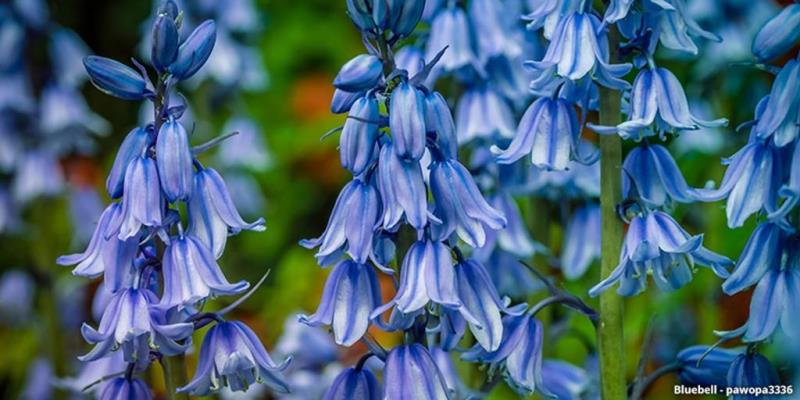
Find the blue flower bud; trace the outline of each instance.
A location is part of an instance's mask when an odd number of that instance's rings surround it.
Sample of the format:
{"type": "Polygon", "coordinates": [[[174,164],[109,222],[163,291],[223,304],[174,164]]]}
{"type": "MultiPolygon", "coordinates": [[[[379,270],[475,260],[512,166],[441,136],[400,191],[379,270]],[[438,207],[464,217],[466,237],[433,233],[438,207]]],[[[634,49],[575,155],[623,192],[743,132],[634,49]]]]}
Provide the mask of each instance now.
{"type": "Polygon", "coordinates": [[[331,325],[336,343],[343,346],[351,346],[360,339],[366,333],[370,320],[370,314],[381,303],[380,288],[376,274],[372,266],[365,264],[359,264],[351,260],[345,260],[335,266],[328,277],[324,287],[321,301],[316,313],[310,316],[301,316],[300,321],[312,326],[331,325]]]}
{"type": "Polygon", "coordinates": [[[152,394],[150,390],[142,380],[135,378],[129,379],[125,377],[116,377],[108,383],[100,394],[99,399],[104,400],[130,399],[147,400],[152,399],[152,394]]]}
{"type": "Polygon", "coordinates": [[[343,113],[348,112],[357,99],[364,97],[364,92],[353,93],[337,89],[334,92],[333,97],[331,103],[331,112],[335,114],[339,114],[343,113]]]}
{"type": "Polygon", "coordinates": [[[151,53],[151,61],[154,67],[159,71],[163,71],[167,69],[171,63],[173,63],[177,57],[178,51],[178,43],[179,37],[177,27],[173,18],[166,14],[159,14],[153,28],[153,37],[151,53]]]}
{"type": "Polygon", "coordinates": [[[347,12],[350,18],[359,30],[366,32],[372,31],[376,28],[370,8],[372,7],[371,0],[346,0],[347,12]]]}
{"type": "Polygon", "coordinates": [[[497,230],[504,228],[507,222],[503,214],[489,205],[480,192],[468,170],[457,161],[452,159],[434,162],[431,167],[430,178],[430,185],[435,204],[434,214],[443,222],[432,227],[432,233],[434,237],[443,240],[448,238],[454,233],[471,247],[482,247],[486,242],[486,228],[497,230]]]}
{"type": "Polygon", "coordinates": [[[188,393],[193,396],[206,396],[218,391],[224,386],[228,386],[232,391],[246,391],[253,384],[257,382],[264,384],[272,390],[283,393],[289,393],[289,388],[280,373],[289,366],[290,358],[279,364],[275,363],[266,351],[258,338],[250,328],[238,321],[227,321],[218,323],[207,332],[200,350],[199,359],[195,376],[187,385],[176,390],[181,393],[188,393]]]}
{"type": "Polygon", "coordinates": [[[206,20],[197,27],[181,45],[179,49],[177,59],[169,66],[169,70],[176,79],[180,80],[186,80],[195,74],[207,61],[214,47],[216,39],[216,27],[213,20],[206,20]]]}
{"type": "Polygon", "coordinates": [[[137,127],[130,131],[123,141],[117,153],[106,181],[106,188],[108,193],[111,198],[118,198],[123,195],[124,177],[128,166],[133,159],[142,154],[144,150],[150,143],[150,137],[148,129],[137,127]]]}
{"type": "Polygon", "coordinates": [[[694,386],[695,385],[707,386],[716,385],[722,387],[727,386],[727,374],[733,361],[737,358],[741,351],[732,350],[720,348],[711,348],[708,346],[698,345],[684,349],[678,353],[677,359],[681,366],[678,376],[682,384],[694,386]]]}
{"type": "Polygon", "coordinates": [[[784,54],[792,48],[800,39],[800,4],[794,3],[786,7],[777,15],[772,18],[759,30],[754,39],[752,46],[752,53],[762,61],[770,60],[784,54]]]}
{"type": "Polygon", "coordinates": [[[395,146],[395,150],[400,157],[413,160],[419,160],[422,156],[425,149],[426,136],[425,115],[425,95],[420,91],[406,82],[401,82],[392,93],[389,108],[389,125],[395,146]]]}
{"type": "Polygon", "coordinates": [[[405,215],[406,222],[417,230],[423,230],[427,223],[427,194],[424,179],[419,161],[406,161],[398,157],[394,151],[392,142],[388,142],[381,147],[378,171],[378,186],[380,191],[383,207],[383,228],[390,231],[395,231],[405,215]]]}
{"type": "Polygon", "coordinates": [[[378,101],[374,96],[359,98],[353,105],[349,114],[350,118],[346,120],[340,136],[340,154],[341,164],[355,175],[359,175],[371,165],[375,157],[375,144],[378,133],[377,121],[380,117],[378,101]]]}
{"type": "Polygon", "coordinates": [[[156,158],[161,186],[166,198],[170,202],[188,199],[192,193],[193,177],[192,154],[186,130],[180,123],[171,118],[160,127],[156,143],[156,158]]]}
{"type": "Polygon", "coordinates": [[[403,400],[407,399],[428,400],[436,400],[449,399],[450,396],[442,375],[427,349],[419,344],[396,346],[387,356],[383,374],[385,385],[383,400],[403,400]]]}
{"type": "Polygon", "coordinates": [[[137,72],[121,63],[104,57],[94,56],[88,56],[83,59],[84,66],[94,86],[105,93],[126,100],[139,100],[144,98],[150,93],[143,77],[137,72]]]}
{"type": "Polygon", "coordinates": [[[348,61],[341,69],[334,80],[333,84],[338,89],[350,92],[358,92],[370,89],[377,85],[382,75],[382,64],[379,58],[373,55],[365,54],[361,54],[348,61]]]}
{"type": "Polygon", "coordinates": [[[365,369],[348,368],[339,374],[324,395],[323,400],[380,400],[382,397],[382,390],[380,385],[376,378],[369,370],[365,369]]]}
{"type": "Polygon", "coordinates": [[[412,32],[420,20],[422,16],[425,6],[425,0],[395,0],[389,2],[393,4],[393,8],[395,9],[394,22],[391,28],[394,34],[399,37],[406,37],[412,32]]]}

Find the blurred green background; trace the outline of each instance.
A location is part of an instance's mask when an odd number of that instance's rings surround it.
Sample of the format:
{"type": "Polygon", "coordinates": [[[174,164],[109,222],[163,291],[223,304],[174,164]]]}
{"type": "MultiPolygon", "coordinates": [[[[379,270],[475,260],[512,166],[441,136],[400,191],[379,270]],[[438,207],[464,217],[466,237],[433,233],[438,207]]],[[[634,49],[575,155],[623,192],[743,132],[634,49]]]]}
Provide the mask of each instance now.
{"type": "MultiPolygon", "coordinates": [[[[210,84],[187,93],[195,115],[211,124],[198,136],[223,133],[222,126],[233,110],[243,111],[259,123],[273,160],[266,172],[253,172],[267,201],[262,214],[267,220],[266,233],[245,232],[230,239],[220,264],[231,282],[244,278],[254,283],[269,268],[272,273],[259,291],[236,312],[236,317],[247,321],[270,349],[280,335],[285,319],[299,311],[312,312],[317,306],[327,272],[316,265],[312,251],[299,247],[298,240],[321,234],[336,196],[350,175],[339,165],[336,135],[321,141],[323,133],[343,123],[343,117],[329,113],[333,77],[343,63],[363,51],[358,34],[345,14],[343,0],[262,1],[258,1],[263,28],[256,41],[270,81],[263,91],[243,93],[235,103],[213,104],[210,84]]],[[[18,267],[31,272],[36,280],[36,317],[32,323],[0,327],[0,343],[6,344],[0,354],[0,398],[16,398],[24,383],[30,362],[37,357],[51,358],[60,377],[74,372],[74,357],[88,350],[75,324],[64,326],[63,292],[86,291],[76,308],[88,311],[94,284],[70,276],[70,269],[55,265],[57,255],[83,250],[74,243],[65,197],[38,200],[25,210],[26,227],[22,232],[0,234],[0,271],[18,267]]],[[[648,325],[653,321],[653,342],[644,346],[653,365],[664,362],[681,347],[698,343],[713,343],[712,330],[738,328],[747,318],[748,292],[731,298],[720,295],[720,280],[708,270],[700,268],[692,284],[672,295],[651,291],[626,301],[625,325],[629,376],[634,376],[648,325]]],[[[50,2],[52,19],[77,31],[94,53],[123,61],[137,53],[143,23],[151,13],[151,2],[139,0],[112,1],[61,0],[50,2]]],[[[689,94],[711,102],[714,114],[729,117],[732,128],[750,118],[756,100],[765,93],[769,80],[767,74],[744,67],[732,67],[710,76],[700,77],[692,60],[664,62],[686,84],[689,94]]],[[[137,122],[138,104],[110,98],[88,85],[83,90],[91,109],[113,123],[112,134],[99,139],[99,150],[94,157],[77,156],[65,158],[62,163],[71,184],[102,186],[120,140],[137,122]]],[[[754,225],[752,218],[746,226],[732,231],[726,227],[723,203],[679,205],[673,215],[691,233],[705,233],[705,246],[736,260],[754,225]]],[[[686,151],[677,159],[690,185],[701,186],[710,178],[718,182],[724,170],[718,159],[730,155],[746,141],[746,134],[724,129],[722,149],[713,154],[686,151]]],[[[568,338],[546,349],[546,356],[582,363],[586,352],[578,339],[568,338]]],[[[559,221],[546,221],[537,238],[558,250],[562,233],[559,221]]],[[[596,265],[587,276],[566,286],[581,295],[599,278],[596,265]]],[[[672,377],[661,379],[649,398],[671,398],[672,377]]],[[[550,213],[531,206],[526,207],[531,225],[550,213]]],[[[344,363],[352,363],[363,349],[341,350],[344,363]]],[[[575,326],[593,341],[591,329],[575,317],[575,326]]],[[[494,397],[505,398],[511,394],[501,384],[494,397]]],[[[378,335],[378,339],[389,344],[396,338],[378,335]]],[[[559,274],[539,261],[539,269],[559,274]]],[[[160,387],[158,372],[153,374],[155,388],[160,387]]]]}

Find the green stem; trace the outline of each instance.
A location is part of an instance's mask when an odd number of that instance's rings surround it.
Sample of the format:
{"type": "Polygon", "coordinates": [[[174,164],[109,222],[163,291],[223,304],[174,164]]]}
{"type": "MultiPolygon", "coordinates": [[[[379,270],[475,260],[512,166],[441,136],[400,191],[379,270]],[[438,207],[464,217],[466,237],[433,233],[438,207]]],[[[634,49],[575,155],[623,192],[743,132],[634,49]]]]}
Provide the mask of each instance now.
{"type": "Polygon", "coordinates": [[[161,362],[167,395],[167,399],[172,400],[188,400],[189,396],[184,393],[177,393],[176,389],[186,384],[187,380],[185,355],[181,354],[173,357],[162,357],[161,362]]]}
{"type": "MultiPolygon", "coordinates": [[[[608,277],[617,265],[622,239],[622,225],[616,214],[616,205],[621,201],[621,173],[622,153],[621,138],[616,135],[603,135],[598,139],[601,153],[601,213],[602,223],[601,246],[601,279],[608,277]]],[[[597,333],[601,381],[602,399],[626,399],[626,392],[622,319],[623,315],[622,299],[612,290],[601,293],[599,301],[600,315],[597,333]]],[[[599,121],[600,125],[613,126],[620,122],[620,92],[601,87],[599,121]]],[[[617,52],[618,38],[616,30],[612,28],[609,33],[609,50],[613,60],[617,52]]]]}

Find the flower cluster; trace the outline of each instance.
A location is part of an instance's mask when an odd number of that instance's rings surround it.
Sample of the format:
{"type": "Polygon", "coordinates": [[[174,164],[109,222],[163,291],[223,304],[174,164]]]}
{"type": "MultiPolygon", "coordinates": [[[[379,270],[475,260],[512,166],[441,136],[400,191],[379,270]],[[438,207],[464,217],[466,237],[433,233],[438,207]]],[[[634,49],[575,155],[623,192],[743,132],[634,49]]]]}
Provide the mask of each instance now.
{"type": "Polygon", "coordinates": [[[181,12],[173,1],[166,1],[160,7],[152,28],[149,64],[158,76],[155,82],[150,80],[147,68],[134,60],[136,70],[106,57],[87,56],[82,61],[93,84],[101,91],[120,99],[152,101],[154,112],[149,122],[130,131],[120,146],[106,181],[107,194],[115,201],[106,208],[97,224],[89,245],[83,253],[59,257],[58,264],[74,265],[73,274],[89,278],[103,277],[104,289],[97,292],[105,306],[97,329],[85,323],[81,330],[83,338],[95,347],[80,359],[85,362],[98,362],[122,354],[121,361],[127,365],[124,376],[106,383],[100,391],[100,398],[136,397],[150,398],[150,389],[134,376],[154,361],[182,355],[191,347],[191,336],[197,330],[211,323],[200,350],[198,367],[194,378],[177,391],[203,395],[228,387],[232,390],[245,390],[255,382],[263,383],[275,391],[284,392],[289,388],[280,375],[287,363],[274,363],[252,330],[240,322],[223,320],[223,316],[231,307],[216,313],[201,312],[205,301],[213,297],[243,293],[250,285],[244,281],[229,283],[217,261],[222,255],[227,237],[243,230],[262,231],[265,227],[262,219],[246,223],[239,214],[220,174],[199,162],[197,156],[222,139],[192,147],[187,130],[181,121],[185,108],[175,85],[194,76],[207,61],[216,42],[216,23],[210,19],[201,23],[181,41],[181,12]],[[189,212],[185,219],[180,210],[185,208],[189,212]]]}
{"type": "MultiPolygon", "coordinates": [[[[722,285],[723,292],[731,296],[755,286],[750,304],[748,321],[741,328],[721,334],[726,339],[741,336],[743,341],[754,345],[774,337],[778,332],[795,339],[800,332],[797,322],[792,316],[800,310],[796,292],[800,279],[800,237],[797,233],[798,223],[798,202],[800,195],[800,89],[800,58],[794,57],[779,68],[774,68],[776,75],[770,92],[759,101],[755,111],[755,119],[741,126],[750,131],[747,143],[731,157],[724,161],[728,166],[718,189],[704,189],[699,193],[701,198],[708,201],[726,199],[726,210],[729,228],[741,227],[754,215],[760,218],[741,254],[734,270],[722,285]]],[[[800,5],[792,4],[770,19],[756,34],[752,46],[752,53],[761,62],[769,62],[784,55],[800,41],[797,32],[800,27],[800,5]]]]}
{"type": "MultiPolygon", "coordinates": [[[[541,361],[543,329],[535,314],[542,307],[509,306],[509,301],[501,297],[484,262],[497,245],[529,257],[535,248],[522,223],[517,206],[507,194],[496,192],[487,200],[472,173],[458,159],[458,145],[479,136],[493,136],[497,130],[492,115],[477,115],[476,109],[510,106],[492,85],[475,86],[461,101],[455,121],[443,96],[431,87],[437,78],[450,74],[474,74],[479,58],[491,59],[498,43],[483,42],[484,56],[474,54],[471,42],[464,43],[457,33],[473,34],[468,24],[496,30],[500,20],[474,21],[474,17],[500,18],[500,11],[492,1],[473,1],[469,21],[464,9],[421,1],[347,1],[348,14],[362,34],[367,51],[346,63],[333,81],[336,89],[331,107],[334,113],[348,113],[339,141],[342,166],[353,174],[353,179],[341,190],[323,235],[300,244],[317,250],[316,257],[321,266],[331,266],[317,313],[299,318],[306,324],[331,326],[336,344],[350,346],[361,340],[370,348],[362,360],[375,357],[384,362],[381,382],[362,362],[343,371],[334,381],[325,398],[437,399],[469,396],[471,391],[455,373],[452,357],[468,330],[475,341],[474,347],[461,355],[464,360],[492,365],[514,387],[527,394],[536,390],[548,393],[542,377],[543,369],[541,361]],[[414,44],[393,51],[400,40],[409,36],[422,18],[432,22],[426,53],[414,44]],[[387,350],[366,333],[370,327],[406,333],[404,343],[387,350]],[[397,275],[395,296],[381,306],[381,275],[397,275]]],[[[494,31],[495,39],[503,39],[503,31],[494,31]]],[[[501,56],[503,63],[513,64],[512,60],[501,56]]],[[[561,383],[549,378],[554,388],[561,383]]]]}

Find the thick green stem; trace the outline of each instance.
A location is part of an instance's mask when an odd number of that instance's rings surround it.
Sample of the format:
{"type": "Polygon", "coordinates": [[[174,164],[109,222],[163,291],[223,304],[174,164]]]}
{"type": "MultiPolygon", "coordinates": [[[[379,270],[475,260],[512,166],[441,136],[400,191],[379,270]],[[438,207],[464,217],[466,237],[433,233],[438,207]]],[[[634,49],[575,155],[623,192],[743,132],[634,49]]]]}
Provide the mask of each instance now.
{"type": "MultiPolygon", "coordinates": [[[[609,276],[617,264],[622,242],[622,225],[616,213],[616,205],[621,201],[621,171],[622,155],[621,138],[616,135],[604,135],[599,138],[599,145],[601,153],[601,213],[602,223],[601,246],[601,279],[609,276]]],[[[622,320],[623,314],[622,299],[612,289],[600,294],[600,317],[597,331],[600,367],[602,398],[606,400],[626,399],[626,392],[622,320]]],[[[620,92],[601,88],[599,121],[601,125],[614,126],[620,122],[620,92]]],[[[617,52],[618,36],[613,28],[609,35],[609,49],[613,59],[617,52]]]]}
{"type": "Polygon", "coordinates": [[[188,400],[189,396],[184,393],[177,393],[176,389],[186,384],[188,380],[187,378],[185,356],[183,354],[171,357],[164,357],[161,359],[161,363],[164,375],[165,386],[167,394],[167,399],[172,400],[188,400]]]}

